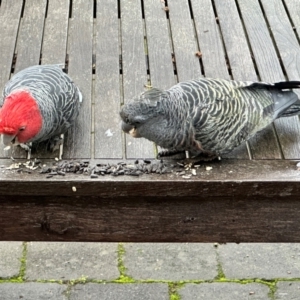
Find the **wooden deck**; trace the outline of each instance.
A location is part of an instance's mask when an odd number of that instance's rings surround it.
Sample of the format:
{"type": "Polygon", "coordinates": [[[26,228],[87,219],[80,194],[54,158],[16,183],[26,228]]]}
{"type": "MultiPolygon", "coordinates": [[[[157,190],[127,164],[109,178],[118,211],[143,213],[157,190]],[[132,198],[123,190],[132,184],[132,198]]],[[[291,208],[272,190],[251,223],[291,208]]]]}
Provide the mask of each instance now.
{"type": "MultiPolygon", "coordinates": [[[[85,159],[94,163],[115,162],[145,158],[154,160],[157,150],[155,144],[142,139],[134,139],[121,133],[119,111],[122,104],[143,91],[145,83],[165,90],[179,81],[203,77],[217,77],[244,80],[278,81],[283,80],[300,80],[300,0],[169,0],[164,2],[159,0],[0,0],[0,91],[13,74],[30,65],[65,63],[65,69],[82,90],[84,100],[76,126],[67,134],[64,147],[64,159],[85,159]],[[200,57],[194,54],[200,52],[200,57]]],[[[17,160],[25,157],[25,153],[19,150],[9,153],[0,146],[0,240],[74,240],[97,241],[291,241],[300,242],[300,171],[296,170],[296,160],[300,160],[300,124],[298,116],[277,121],[219,163],[202,165],[197,175],[189,179],[173,174],[144,174],[138,177],[108,176],[92,179],[85,175],[70,175],[47,179],[36,171],[31,174],[6,169],[12,162],[9,157],[13,155],[17,160]],[[205,166],[214,166],[210,172],[206,171],[205,166]]],[[[55,154],[46,153],[42,144],[31,157],[54,161],[55,154]]]]}

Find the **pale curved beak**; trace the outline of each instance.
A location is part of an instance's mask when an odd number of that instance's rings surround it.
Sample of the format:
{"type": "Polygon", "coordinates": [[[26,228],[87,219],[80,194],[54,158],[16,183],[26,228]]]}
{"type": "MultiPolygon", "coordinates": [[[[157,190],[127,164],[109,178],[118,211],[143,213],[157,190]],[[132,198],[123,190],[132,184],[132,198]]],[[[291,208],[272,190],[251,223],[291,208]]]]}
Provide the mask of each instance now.
{"type": "Polygon", "coordinates": [[[8,146],[12,144],[15,144],[15,140],[16,136],[14,135],[2,134],[2,140],[4,145],[8,146]]]}
{"type": "Polygon", "coordinates": [[[122,129],[124,132],[129,134],[130,130],[131,130],[135,127],[133,126],[128,124],[122,121],[122,129]]]}
{"type": "Polygon", "coordinates": [[[136,128],[133,126],[126,123],[122,121],[122,129],[125,133],[129,134],[133,137],[135,138],[139,138],[141,137],[138,132],[136,128]]]}

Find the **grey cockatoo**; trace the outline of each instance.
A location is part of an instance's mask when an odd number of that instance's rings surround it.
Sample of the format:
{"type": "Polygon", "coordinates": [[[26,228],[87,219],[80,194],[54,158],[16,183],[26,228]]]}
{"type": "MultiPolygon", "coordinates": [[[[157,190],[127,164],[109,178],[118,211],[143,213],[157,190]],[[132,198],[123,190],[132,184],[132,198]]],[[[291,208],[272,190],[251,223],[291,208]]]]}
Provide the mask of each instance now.
{"type": "Polygon", "coordinates": [[[134,137],[143,137],[168,150],[160,155],[169,155],[189,150],[192,156],[196,156],[202,153],[214,156],[220,156],[229,152],[253,136],[272,122],[277,118],[295,115],[300,113],[300,101],[295,93],[286,89],[300,88],[300,81],[280,82],[272,84],[257,82],[246,82],[217,79],[199,79],[179,83],[165,91],[154,88],[143,93],[138,97],[130,101],[123,106],[120,112],[122,120],[122,129],[134,137]]]}
{"type": "Polygon", "coordinates": [[[3,93],[3,105],[0,111],[0,132],[3,136],[3,141],[5,145],[15,145],[22,144],[26,149],[25,145],[32,142],[36,143],[50,139],[50,147],[54,148],[59,136],[67,131],[74,122],[79,112],[79,108],[82,97],[81,92],[68,75],[63,72],[59,65],[38,65],[24,69],[13,76],[6,84],[3,93]]]}

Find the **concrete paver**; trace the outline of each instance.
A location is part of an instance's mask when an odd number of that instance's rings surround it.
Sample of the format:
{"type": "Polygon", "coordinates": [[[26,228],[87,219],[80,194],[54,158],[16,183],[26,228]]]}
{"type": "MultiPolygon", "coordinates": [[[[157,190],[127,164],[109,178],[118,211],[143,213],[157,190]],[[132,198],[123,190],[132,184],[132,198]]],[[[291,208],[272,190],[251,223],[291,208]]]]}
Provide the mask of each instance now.
{"type": "Polygon", "coordinates": [[[220,245],[218,250],[221,264],[226,277],[229,278],[259,278],[263,279],[282,278],[300,278],[300,244],[286,243],[275,244],[261,243],[250,243],[248,244],[232,244],[220,245]]]}
{"type": "Polygon", "coordinates": [[[0,242],[0,278],[7,278],[11,277],[16,276],[19,274],[21,263],[20,258],[21,260],[23,248],[22,243],[23,242],[0,242]]]}
{"type": "Polygon", "coordinates": [[[103,279],[110,280],[118,278],[120,275],[117,266],[117,243],[53,243],[35,242],[33,243],[28,243],[27,250],[28,248],[26,271],[26,278],[31,280],[38,279],[54,279],[59,280],[76,279],[82,277],[86,277],[90,279],[103,279]]]}
{"type": "Polygon", "coordinates": [[[216,255],[213,244],[188,244],[180,244],[160,243],[156,244],[142,243],[132,244],[124,244],[126,252],[124,260],[124,263],[127,269],[126,274],[136,279],[174,280],[213,279],[217,276],[217,262],[216,255]]]}
{"type": "Polygon", "coordinates": [[[269,299],[268,297],[269,289],[266,285],[254,283],[244,284],[234,283],[230,283],[213,283],[191,284],[186,284],[183,288],[179,290],[179,295],[181,296],[181,300],[221,300],[265,300],[269,299]]]}
{"type": "Polygon", "coordinates": [[[275,295],[275,299],[278,300],[299,300],[300,298],[300,282],[280,282],[278,283],[277,284],[277,289],[275,295]]]}
{"type": "Polygon", "coordinates": [[[145,283],[135,284],[117,284],[113,283],[107,284],[99,284],[90,283],[83,285],[76,285],[71,291],[69,300],[99,300],[97,299],[106,300],[159,300],[169,300],[168,289],[168,285],[161,283],[153,283],[149,284],[145,283]]]}
{"type": "Polygon", "coordinates": [[[0,299],[3,300],[62,300],[68,300],[65,294],[67,287],[66,285],[62,285],[55,283],[34,283],[28,282],[30,283],[4,283],[0,284],[0,299]]]}

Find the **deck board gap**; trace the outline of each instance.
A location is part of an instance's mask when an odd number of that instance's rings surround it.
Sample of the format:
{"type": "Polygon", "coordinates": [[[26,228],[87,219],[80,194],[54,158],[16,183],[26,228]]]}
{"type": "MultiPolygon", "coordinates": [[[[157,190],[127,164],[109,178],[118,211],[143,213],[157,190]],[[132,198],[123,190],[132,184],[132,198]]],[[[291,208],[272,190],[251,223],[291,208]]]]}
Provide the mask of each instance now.
{"type": "Polygon", "coordinates": [[[166,18],[169,19],[169,15],[168,4],[168,0],[166,0],[162,2],[164,5],[163,9],[165,10],[166,14],[166,18]]]}
{"type": "Polygon", "coordinates": [[[254,68],[255,72],[257,76],[258,80],[261,80],[261,78],[257,65],[250,41],[249,38],[246,28],[245,23],[242,16],[238,1],[236,0],[235,1],[235,2],[239,16],[242,25],[246,40],[250,53],[251,58],[254,68]]]}
{"type": "Polygon", "coordinates": [[[69,61],[69,55],[70,54],[66,53],[65,60],[65,65],[63,69],[65,73],[68,73],[69,61]]]}
{"type": "Polygon", "coordinates": [[[282,146],[280,142],[280,137],[275,125],[273,121],[273,123],[271,125],[273,129],[275,135],[276,141],[276,143],[278,148],[282,159],[286,159],[284,153],[283,148],[282,150],[282,146]]]}
{"type": "Polygon", "coordinates": [[[93,54],[92,57],[92,74],[95,75],[96,73],[96,54],[93,54]]]}
{"type": "Polygon", "coordinates": [[[93,18],[96,19],[97,17],[97,0],[94,0],[93,5],[93,18]]]}
{"type": "Polygon", "coordinates": [[[93,74],[92,77],[92,82],[91,97],[92,101],[91,102],[91,136],[90,134],[91,142],[91,149],[90,156],[91,154],[91,159],[94,159],[95,157],[95,118],[95,87],[96,75],[93,74]]]}
{"type": "Polygon", "coordinates": [[[226,64],[228,73],[230,77],[230,79],[233,79],[232,69],[230,63],[226,47],[224,40],[224,39],[220,25],[219,18],[217,12],[217,11],[214,0],[211,0],[213,10],[216,22],[218,26],[218,30],[220,35],[222,46],[224,51],[225,59],[226,64]]]}
{"type": "Polygon", "coordinates": [[[23,2],[21,10],[21,14],[20,18],[22,19],[24,15],[25,5],[26,0],[23,0],[23,2]]]}
{"type": "Polygon", "coordinates": [[[11,74],[13,74],[15,70],[15,68],[17,57],[17,53],[14,53],[11,66],[11,74]]]}
{"type": "Polygon", "coordinates": [[[189,9],[190,13],[191,19],[194,20],[194,16],[192,6],[191,0],[188,0],[189,9]]]}
{"type": "Polygon", "coordinates": [[[72,17],[72,14],[73,0],[70,0],[69,5],[69,19],[73,18],[72,17]]]}
{"type": "Polygon", "coordinates": [[[120,0],[117,0],[117,7],[118,19],[121,19],[121,9],[120,0]]]}
{"type": "MultiPolygon", "coordinates": [[[[192,5],[191,0],[188,0],[189,8],[191,16],[193,27],[194,34],[196,41],[198,50],[197,48],[197,52],[201,54],[199,56],[198,54],[199,66],[201,70],[201,74],[205,77],[205,70],[202,58],[201,51],[201,47],[199,41],[198,35],[197,33],[196,26],[194,18],[193,9],[192,5]]],[[[196,53],[195,54],[196,56],[196,53]]]]}
{"type": "Polygon", "coordinates": [[[141,6],[142,18],[144,21],[145,17],[144,4],[144,0],[141,0],[141,6]]]}
{"type": "Polygon", "coordinates": [[[286,81],[287,79],[288,81],[288,76],[285,67],[281,58],[280,52],[277,46],[277,44],[275,40],[274,36],[271,30],[271,26],[266,15],[263,5],[261,1],[262,0],[258,0],[258,2],[262,11],[263,16],[265,21],[267,25],[268,30],[272,41],[277,55],[278,60],[284,76],[286,81]]]}
{"type": "MultiPolygon", "coordinates": [[[[118,26],[119,24],[118,28],[119,34],[118,32],[119,38],[119,73],[121,77],[123,74],[123,66],[122,49],[122,38],[121,34],[122,30],[121,25],[121,20],[119,17],[118,26]]],[[[120,11],[120,4],[120,0],[118,0],[118,10],[120,11]]],[[[123,84],[121,80],[120,82],[123,84]]],[[[119,14],[120,16],[121,12],[119,14]]],[[[121,95],[123,95],[122,93],[121,95]]]]}
{"type": "Polygon", "coordinates": [[[293,30],[297,40],[300,46],[300,35],[297,31],[296,27],[292,19],[291,15],[287,6],[285,0],[282,0],[283,6],[285,10],[289,20],[291,24],[291,26],[293,30]]]}
{"type": "Polygon", "coordinates": [[[45,20],[47,18],[48,14],[49,0],[47,0],[45,12],[45,20]]]}
{"type": "MultiPolygon", "coordinates": [[[[178,82],[177,69],[175,53],[174,47],[174,43],[172,35],[171,24],[169,17],[168,11],[166,11],[167,15],[167,21],[168,33],[170,37],[171,55],[172,62],[174,75],[176,78],[176,82],[178,82]]],[[[167,8],[168,3],[167,0],[165,0],[165,4],[167,8]]]]}

